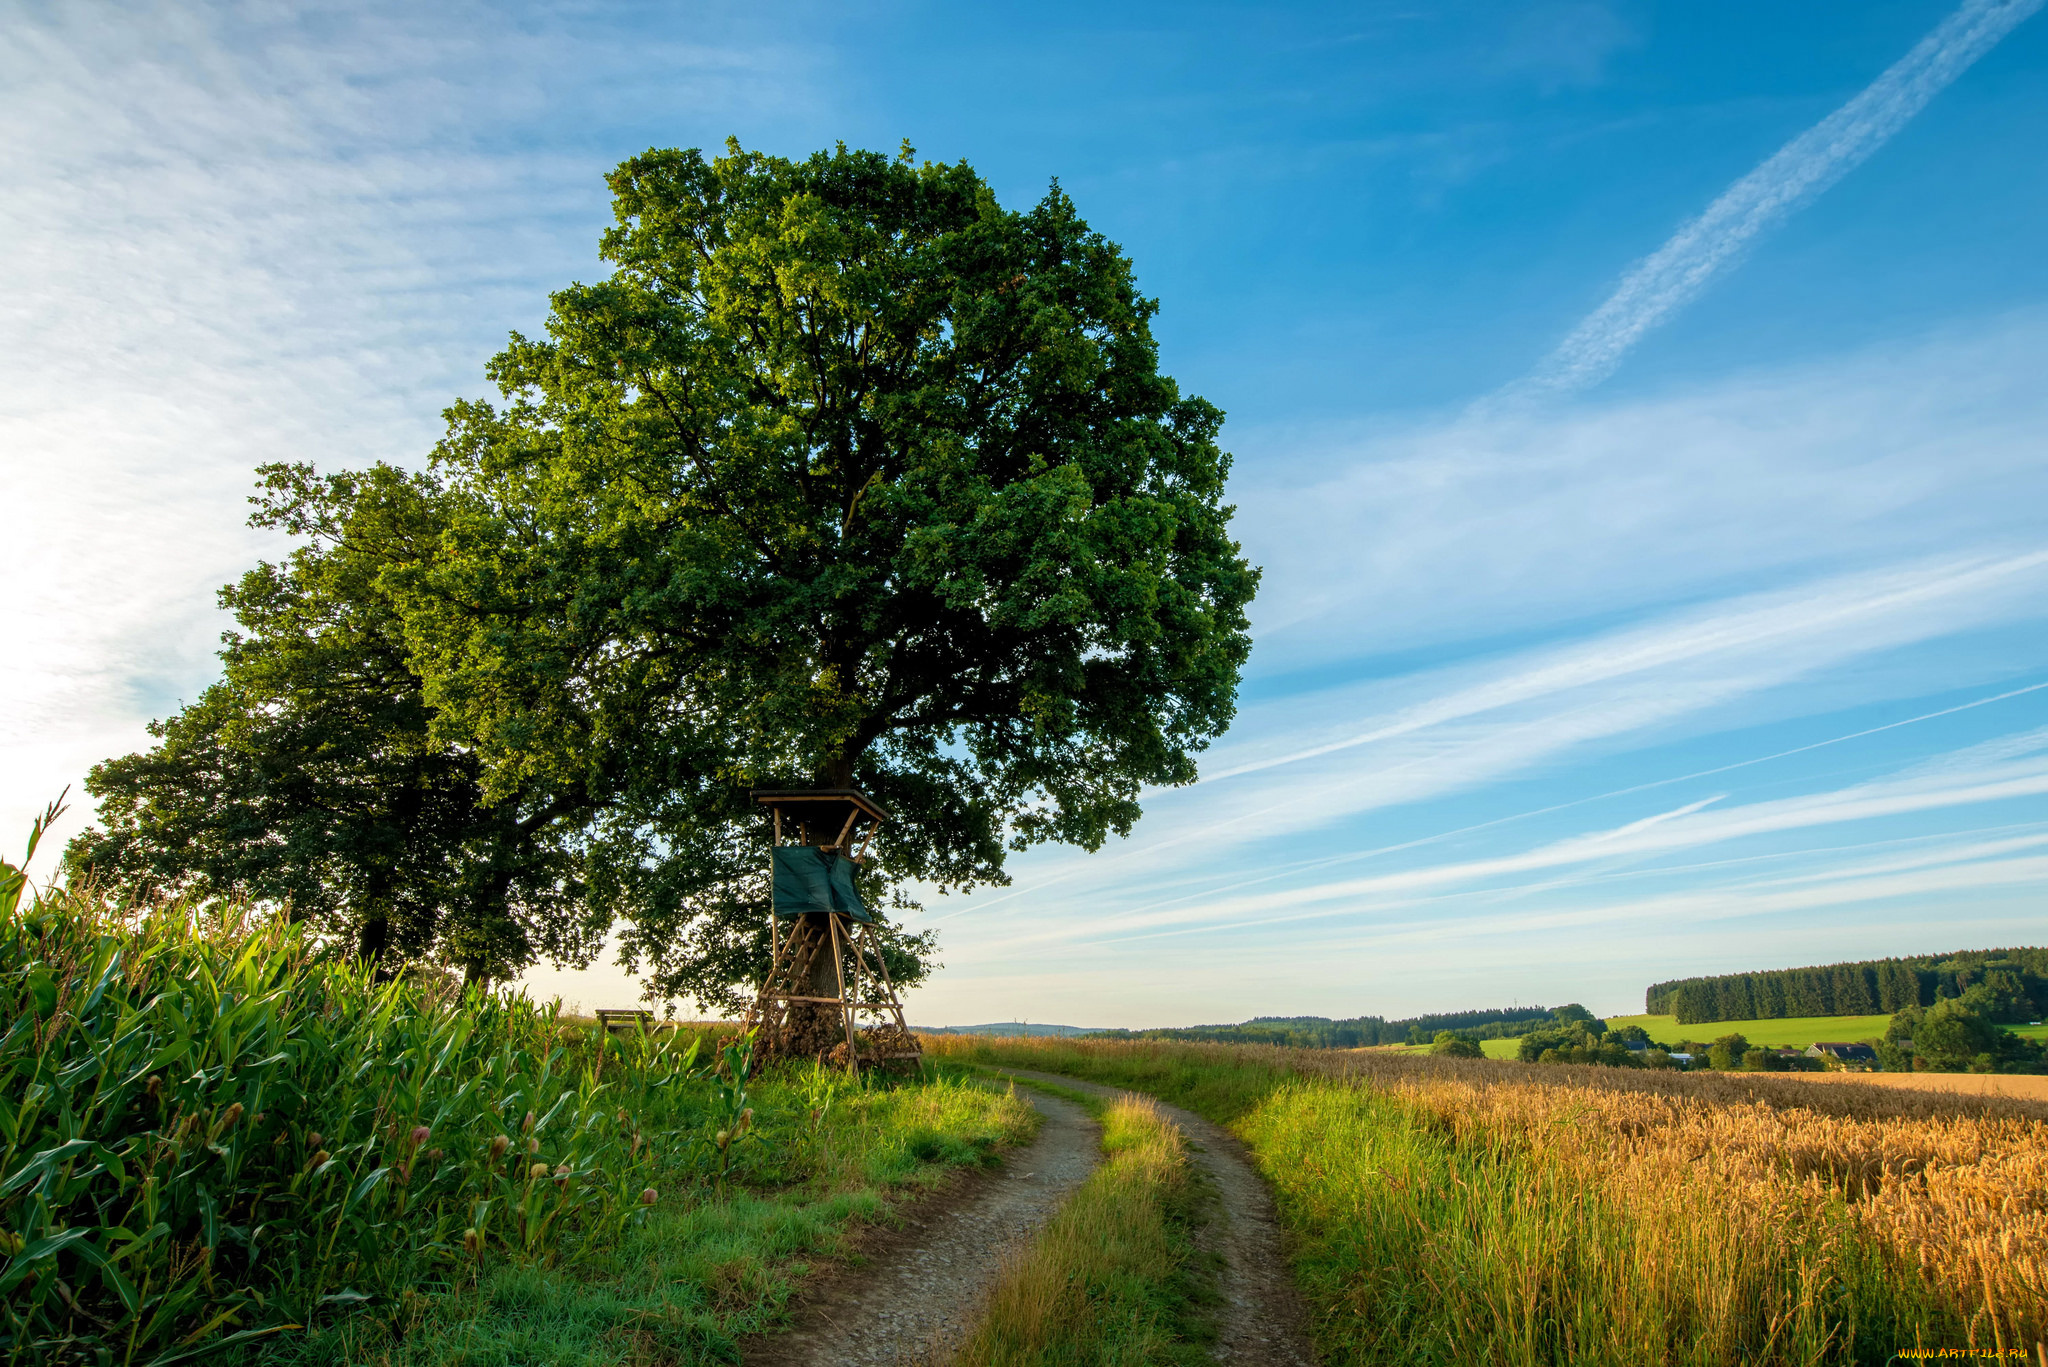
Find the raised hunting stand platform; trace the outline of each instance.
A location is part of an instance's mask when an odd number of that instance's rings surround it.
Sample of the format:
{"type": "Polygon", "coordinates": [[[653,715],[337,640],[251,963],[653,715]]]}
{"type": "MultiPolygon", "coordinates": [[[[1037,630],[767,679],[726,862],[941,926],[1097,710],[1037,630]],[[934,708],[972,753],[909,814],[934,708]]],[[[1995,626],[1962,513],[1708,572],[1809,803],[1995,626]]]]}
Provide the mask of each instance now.
{"type": "Polygon", "coordinates": [[[866,1067],[892,1071],[921,1068],[921,1049],[906,1025],[900,1001],[887,972],[873,918],[855,889],[854,876],[873,832],[889,814],[857,789],[753,790],[751,798],[765,808],[772,824],[771,967],[747,1016],[746,1027],[756,1030],[754,1058],[810,1058],[854,1072],[866,1067]]]}

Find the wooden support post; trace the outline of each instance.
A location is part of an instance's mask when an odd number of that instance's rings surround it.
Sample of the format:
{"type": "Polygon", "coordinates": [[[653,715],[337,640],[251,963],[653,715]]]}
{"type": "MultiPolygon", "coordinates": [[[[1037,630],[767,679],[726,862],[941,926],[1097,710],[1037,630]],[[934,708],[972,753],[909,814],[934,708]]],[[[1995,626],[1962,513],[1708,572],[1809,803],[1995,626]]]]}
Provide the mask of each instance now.
{"type": "MultiPolygon", "coordinates": [[[[911,1038],[900,1000],[900,995],[896,990],[888,973],[884,957],[873,928],[865,927],[877,968],[885,988],[887,997],[892,1004],[896,1020],[906,1039],[911,1038]]],[[[917,1055],[918,1073],[922,1075],[923,1058],[920,1047],[917,1055]]]]}
{"type": "Polygon", "coordinates": [[[846,993],[840,944],[837,913],[827,913],[828,923],[831,935],[832,958],[835,980],[838,985],[841,1004],[841,1012],[849,1054],[848,1063],[849,1072],[857,1077],[859,1066],[851,1013],[845,1006],[846,993]]]}
{"type": "Polygon", "coordinates": [[[857,942],[858,926],[849,919],[848,927],[849,967],[852,978],[847,987],[847,1001],[846,1008],[850,1041],[857,1041],[860,958],[857,942]]]}
{"type": "Polygon", "coordinates": [[[856,808],[850,812],[837,840],[831,848],[844,851],[849,836],[860,814],[859,809],[856,808]]]}

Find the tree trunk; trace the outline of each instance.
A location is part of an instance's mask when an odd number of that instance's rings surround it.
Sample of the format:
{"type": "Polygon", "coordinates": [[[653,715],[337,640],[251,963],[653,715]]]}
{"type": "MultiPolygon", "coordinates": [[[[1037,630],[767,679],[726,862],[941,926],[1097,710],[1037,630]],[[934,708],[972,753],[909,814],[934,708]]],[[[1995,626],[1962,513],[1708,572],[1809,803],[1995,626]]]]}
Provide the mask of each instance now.
{"type": "Polygon", "coordinates": [[[381,962],[389,943],[390,921],[386,908],[388,904],[380,900],[371,905],[359,927],[358,938],[358,957],[364,961],[378,966],[381,974],[381,962]]]}
{"type": "Polygon", "coordinates": [[[362,920],[358,929],[357,953],[360,960],[372,967],[374,981],[388,981],[392,974],[385,961],[391,938],[391,891],[395,880],[389,867],[375,867],[372,871],[369,894],[364,903],[362,920]]]}
{"type": "MultiPolygon", "coordinates": [[[[788,1003],[785,1028],[780,1047],[788,1057],[821,1059],[846,1042],[843,1009],[814,1000],[788,1003]]],[[[811,913],[792,925],[791,932],[796,933],[800,924],[806,934],[816,932],[826,936],[825,945],[812,961],[806,981],[797,987],[805,995],[827,999],[839,996],[840,985],[829,946],[830,931],[822,913],[811,913]]]]}

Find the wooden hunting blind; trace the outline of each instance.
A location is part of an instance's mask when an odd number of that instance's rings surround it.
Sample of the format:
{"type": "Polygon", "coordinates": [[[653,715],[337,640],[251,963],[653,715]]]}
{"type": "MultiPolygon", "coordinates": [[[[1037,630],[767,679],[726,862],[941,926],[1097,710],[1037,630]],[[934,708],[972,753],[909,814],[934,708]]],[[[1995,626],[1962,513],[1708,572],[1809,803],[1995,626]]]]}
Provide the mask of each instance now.
{"type": "Polygon", "coordinates": [[[921,1067],[921,1051],[907,1024],[884,961],[874,918],[861,899],[854,879],[870,838],[888,814],[862,792],[838,788],[754,790],[749,796],[766,810],[771,823],[771,964],[745,1025],[756,1031],[755,1058],[810,1058],[849,1069],[921,1067]]]}

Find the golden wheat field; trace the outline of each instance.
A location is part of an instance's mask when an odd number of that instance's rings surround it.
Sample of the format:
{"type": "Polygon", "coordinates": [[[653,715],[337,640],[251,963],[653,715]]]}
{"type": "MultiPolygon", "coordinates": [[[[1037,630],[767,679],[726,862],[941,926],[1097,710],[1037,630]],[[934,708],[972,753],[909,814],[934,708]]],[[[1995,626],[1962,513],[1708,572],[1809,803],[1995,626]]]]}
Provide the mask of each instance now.
{"type": "MultiPolygon", "coordinates": [[[[1520,1136],[1546,1147],[1549,1167],[1585,1189],[1601,1191],[1635,1216],[1648,1243],[1638,1245],[1638,1257],[1666,1238],[1725,1243],[1724,1258],[1734,1263],[1744,1246],[1773,1239],[1786,1224],[1839,1203],[1862,1230],[1932,1278],[1959,1307],[1984,1311],[1984,1337],[2023,1343],[2048,1331],[2041,1312],[2048,1299],[2048,1135],[2037,1120],[1992,1116],[1854,1116],[1752,1101],[1729,1103],[1587,1085],[1487,1085],[1442,1079],[1397,1087],[1456,1127],[1520,1136]],[[1710,1237],[1699,1226],[1709,1221],[1721,1227],[1710,1237]]],[[[1710,1271],[1674,1247],[1670,1271],[1710,1271]]]]}
{"type": "Polygon", "coordinates": [[[2008,1097],[2048,1102],[2048,1075],[1917,1073],[1874,1073],[1818,1072],[1785,1075],[1805,1083],[1839,1084],[1972,1095],[2008,1097]]]}
{"type": "MultiPolygon", "coordinates": [[[[1887,1086],[1871,1075],[1816,1091],[1802,1074],[1752,1080],[1724,1075],[1673,1075],[1590,1068],[1542,1069],[1484,1061],[1452,1070],[1399,1061],[1369,1067],[1375,1082],[1430,1108],[1453,1127],[1520,1135],[1543,1145],[1552,1163],[1574,1166],[1588,1189],[1609,1192],[1651,1229],[1671,1231],[1717,1221],[1733,1241],[1770,1240],[1791,1218],[1845,1208],[1857,1228],[1934,1282],[1982,1335],[1978,1341],[2027,1346],[2048,1333],[2048,1106],[1986,1088],[1946,1098],[1900,1085],[1942,1075],[1914,1075],[1887,1086]]],[[[1316,1071],[1356,1075],[1365,1069],[1315,1061],[1316,1071]]],[[[2029,1078],[1984,1078],[1983,1083],[2048,1081],[2029,1078]]]]}

